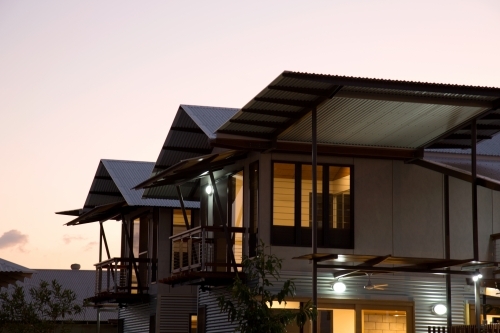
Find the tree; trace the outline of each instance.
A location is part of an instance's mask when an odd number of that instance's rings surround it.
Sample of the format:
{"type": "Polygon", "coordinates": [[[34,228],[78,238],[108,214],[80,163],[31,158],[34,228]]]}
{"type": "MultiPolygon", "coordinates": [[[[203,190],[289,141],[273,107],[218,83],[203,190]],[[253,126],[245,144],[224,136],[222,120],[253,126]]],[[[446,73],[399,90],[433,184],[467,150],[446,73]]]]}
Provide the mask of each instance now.
{"type": "Polygon", "coordinates": [[[38,332],[43,333],[54,332],[58,325],[57,320],[64,320],[66,316],[80,313],[82,310],[82,306],[76,303],[76,293],[69,289],[65,289],[54,279],[50,284],[42,280],[38,286],[29,288],[29,297],[26,297],[24,288],[20,286],[16,286],[12,293],[4,292],[0,293],[0,330],[14,333],[19,332],[38,332]]]}
{"type": "Polygon", "coordinates": [[[295,296],[296,289],[293,280],[285,280],[279,292],[274,293],[270,290],[274,283],[280,282],[280,272],[283,261],[273,254],[265,254],[266,247],[261,241],[256,250],[256,256],[251,258],[244,255],[242,262],[243,270],[246,274],[248,283],[243,282],[237,275],[230,287],[231,297],[221,296],[217,299],[219,308],[228,315],[230,322],[238,325],[235,331],[243,333],[281,333],[286,332],[286,326],[294,321],[302,328],[308,320],[316,320],[317,311],[310,301],[301,306],[299,310],[276,309],[272,308],[273,301],[286,304],[286,298],[295,296]]]}

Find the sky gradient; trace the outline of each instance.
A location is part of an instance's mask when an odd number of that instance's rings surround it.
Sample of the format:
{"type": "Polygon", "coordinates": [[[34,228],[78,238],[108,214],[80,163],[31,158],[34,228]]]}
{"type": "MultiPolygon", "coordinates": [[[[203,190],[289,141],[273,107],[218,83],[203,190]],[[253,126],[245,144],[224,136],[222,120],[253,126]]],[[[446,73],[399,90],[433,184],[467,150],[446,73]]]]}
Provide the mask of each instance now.
{"type": "MultiPolygon", "coordinates": [[[[175,1],[70,1],[0,0],[0,192],[0,257],[30,268],[68,268],[73,263],[80,263],[83,269],[91,269],[98,260],[98,223],[67,228],[62,225],[72,217],[57,216],[53,212],[82,207],[101,158],[147,161],[155,161],[180,103],[240,108],[284,70],[391,79],[500,87],[500,1],[399,1],[175,1]]],[[[105,227],[113,256],[119,256],[119,222],[106,222],[105,227]]]]}

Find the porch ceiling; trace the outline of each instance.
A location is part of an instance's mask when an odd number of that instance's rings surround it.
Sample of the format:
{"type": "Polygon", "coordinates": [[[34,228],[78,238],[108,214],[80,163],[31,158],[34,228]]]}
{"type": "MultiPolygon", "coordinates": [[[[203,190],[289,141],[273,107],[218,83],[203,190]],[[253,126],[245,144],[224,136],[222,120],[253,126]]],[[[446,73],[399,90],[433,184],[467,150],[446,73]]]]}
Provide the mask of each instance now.
{"type": "Polygon", "coordinates": [[[500,130],[500,112],[495,112],[500,106],[500,89],[492,88],[358,78],[290,72],[285,71],[248,103],[216,132],[220,136],[233,135],[270,140],[307,143],[311,142],[311,109],[316,107],[318,118],[318,143],[334,145],[414,149],[431,148],[465,148],[470,146],[470,120],[483,117],[478,124],[478,141],[490,138],[500,130]]]}
{"type": "MultiPolygon", "coordinates": [[[[229,150],[225,152],[212,154],[184,160],[165,170],[158,173],[149,179],[137,185],[134,189],[139,189],[160,186],[175,184],[184,184],[190,181],[201,177],[208,173],[209,170],[214,171],[219,170],[225,166],[235,163],[238,160],[246,157],[246,151],[229,150]]],[[[194,182],[190,182],[191,184],[195,184],[194,182]]]]}

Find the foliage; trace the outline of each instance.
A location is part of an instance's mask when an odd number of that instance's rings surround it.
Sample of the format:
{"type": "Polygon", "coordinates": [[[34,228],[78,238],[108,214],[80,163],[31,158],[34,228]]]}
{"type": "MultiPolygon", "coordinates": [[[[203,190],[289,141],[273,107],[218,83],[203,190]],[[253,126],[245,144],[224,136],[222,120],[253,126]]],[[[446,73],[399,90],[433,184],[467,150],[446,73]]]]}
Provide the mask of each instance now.
{"type": "Polygon", "coordinates": [[[12,293],[4,292],[0,293],[0,332],[36,332],[45,333],[54,332],[58,326],[58,320],[64,320],[66,316],[80,313],[83,307],[76,303],[76,294],[71,290],[65,289],[54,279],[50,284],[42,280],[38,286],[29,288],[28,292],[30,297],[26,297],[24,288],[17,285],[12,293]]]}
{"type": "Polygon", "coordinates": [[[280,304],[287,298],[295,295],[296,288],[293,280],[286,280],[278,293],[274,294],[271,290],[273,283],[280,282],[280,272],[283,261],[273,254],[265,254],[266,246],[261,242],[257,248],[255,257],[244,257],[242,261],[243,270],[246,274],[249,283],[244,283],[237,275],[230,289],[232,297],[221,296],[217,298],[219,309],[228,314],[228,318],[232,323],[236,322],[238,325],[235,331],[243,333],[281,333],[286,332],[286,326],[294,321],[302,328],[308,320],[316,320],[317,311],[310,301],[305,304],[298,310],[273,309],[271,306],[275,300],[280,304]]]}

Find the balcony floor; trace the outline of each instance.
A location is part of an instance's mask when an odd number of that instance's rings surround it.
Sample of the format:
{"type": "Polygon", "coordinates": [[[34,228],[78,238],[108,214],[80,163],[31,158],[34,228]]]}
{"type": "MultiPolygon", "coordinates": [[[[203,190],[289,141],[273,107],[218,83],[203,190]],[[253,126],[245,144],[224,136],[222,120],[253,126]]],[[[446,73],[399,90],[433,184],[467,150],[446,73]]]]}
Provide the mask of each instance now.
{"type": "Polygon", "coordinates": [[[104,292],[100,293],[93,297],[88,298],[85,300],[95,304],[104,303],[124,303],[128,304],[149,302],[150,295],[147,293],[138,294],[122,293],[116,293],[104,292]]]}
{"type": "MultiPolygon", "coordinates": [[[[213,286],[221,286],[228,285],[232,283],[235,277],[235,272],[207,272],[188,271],[184,272],[175,274],[170,277],[159,280],[160,283],[162,283],[174,286],[177,285],[190,285],[213,286]]],[[[239,278],[243,280],[245,279],[245,273],[239,272],[237,273],[239,278]]]]}

